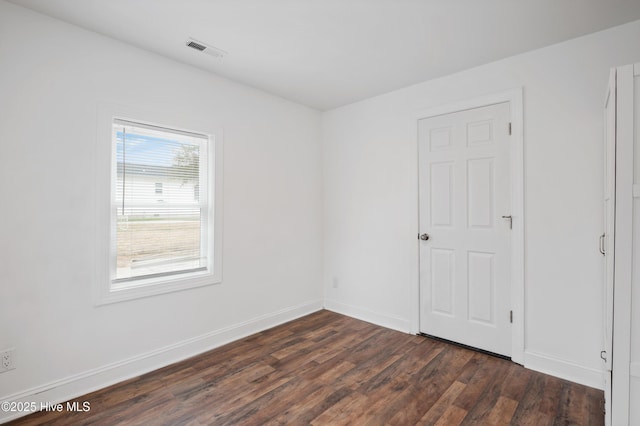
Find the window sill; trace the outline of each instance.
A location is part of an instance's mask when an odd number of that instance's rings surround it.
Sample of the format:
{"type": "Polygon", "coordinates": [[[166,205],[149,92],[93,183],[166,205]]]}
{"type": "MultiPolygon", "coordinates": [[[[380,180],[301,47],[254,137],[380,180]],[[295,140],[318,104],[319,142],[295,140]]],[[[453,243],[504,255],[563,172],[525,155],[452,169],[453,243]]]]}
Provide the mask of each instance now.
{"type": "Polygon", "coordinates": [[[111,284],[109,288],[104,290],[97,298],[96,305],[103,305],[154,296],[174,292],[221,283],[221,279],[213,273],[205,271],[188,273],[175,276],[149,279],[143,279],[132,281],[124,285],[117,285],[111,284]]]}

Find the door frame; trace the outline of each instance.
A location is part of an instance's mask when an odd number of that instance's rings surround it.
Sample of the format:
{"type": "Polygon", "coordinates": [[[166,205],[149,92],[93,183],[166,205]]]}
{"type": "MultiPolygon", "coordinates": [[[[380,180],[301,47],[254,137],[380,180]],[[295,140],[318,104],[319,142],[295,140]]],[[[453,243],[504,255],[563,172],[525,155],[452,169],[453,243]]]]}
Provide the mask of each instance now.
{"type": "Polygon", "coordinates": [[[419,190],[418,121],[422,119],[507,102],[510,106],[511,138],[510,161],[511,195],[511,214],[514,218],[511,236],[511,308],[513,312],[513,321],[511,331],[511,360],[520,364],[524,364],[525,330],[525,307],[524,220],[524,138],[523,105],[523,87],[495,93],[417,111],[410,116],[410,131],[415,143],[410,170],[412,175],[413,208],[410,216],[411,248],[410,276],[411,280],[409,305],[411,314],[410,325],[410,333],[419,334],[420,303],[419,244],[417,237],[419,231],[419,190]]]}
{"type": "Polygon", "coordinates": [[[603,119],[604,127],[603,142],[604,172],[603,176],[604,188],[603,196],[609,195],[608,204],[604,204],[605,197],[603,197],[603,233],[600,238],[604,238],[604,247],[598,247],[604,256],[603,263],[604,277],[603,337],[604,341],[603,350],[605,354],[603,372],[604,379],[605,417],[605,426],[610,426],[612,417],[612,378],[613,330],[614,304],[613,297],[615,262],[615,229],[616,169],[615,165],[616,159],[616,110],[617,106],[616,91],[616,69],[611,69],[603,107],[603,119]],[[608,267],[611,261],[611,268],[608,267]]]}
{"type": "Polygon", "coordinates": [[[634,226],[633,208],[634,198],[640,197],[640,188],[634,184],[634,173],[635,77],[640,76],[640,62],[639,64],[622,66],[615,69],[616,75],[615,85],[616,89],[616,146],[615,227],[614,254],[613,339],[612,358],[611,425],[628,424],[630,417],[630,387],[631,375],[636,375],[631,363],[631,332],[633,271],[633,246],[634,226]]]}

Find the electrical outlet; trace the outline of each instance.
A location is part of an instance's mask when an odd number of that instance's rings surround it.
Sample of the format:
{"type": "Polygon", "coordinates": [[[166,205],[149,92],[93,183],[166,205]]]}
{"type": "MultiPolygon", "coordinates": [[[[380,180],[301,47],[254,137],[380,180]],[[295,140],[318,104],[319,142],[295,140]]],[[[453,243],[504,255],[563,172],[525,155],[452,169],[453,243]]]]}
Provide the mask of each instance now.
{"type": "Polygon", "coordinates": [[[334,288],[338,288],[339,286],[338,278],[337,277],[333,277],[332,280],[332,287],[334,288]]]}
{"type": "Polygon", "coordinates": [[[6,371],[15,369],[14,360],[15,362],[15,354],[14,349],[8,349],[0,352],[0,372],[4,372],[6,371]]]}

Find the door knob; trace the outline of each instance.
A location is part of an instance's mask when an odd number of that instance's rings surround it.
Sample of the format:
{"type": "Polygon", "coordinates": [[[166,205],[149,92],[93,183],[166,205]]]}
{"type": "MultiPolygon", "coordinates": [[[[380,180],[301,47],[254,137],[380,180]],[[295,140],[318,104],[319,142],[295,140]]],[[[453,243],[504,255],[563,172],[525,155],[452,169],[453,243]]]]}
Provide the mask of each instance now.
{"type": "Polygon", "coordinates": [[[420,235],[420,240],[426,241],[429,240],[430,237],[429,236],[427,233],[424,233],[420,235]]]}

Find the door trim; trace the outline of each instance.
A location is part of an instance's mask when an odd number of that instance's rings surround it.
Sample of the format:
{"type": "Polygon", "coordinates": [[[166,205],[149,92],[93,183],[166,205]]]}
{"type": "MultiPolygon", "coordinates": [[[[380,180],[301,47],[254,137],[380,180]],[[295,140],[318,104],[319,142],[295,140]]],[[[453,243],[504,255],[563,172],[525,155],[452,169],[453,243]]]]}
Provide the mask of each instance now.
{"type": "Polygon", "coordinates": [[[634,163],[635,79],[640,73],[637,65],[627,65],[616,68],[616,177],[614,261],[614,289],[612,369],[612,398],[611,425],[628,424],[630,415],[630,391],[631,331],[633,271],[633,203],[634,163]]]}
{"type": "Polygon", "coordinates": [[[416,236],[419,231],[419,212],[418,169],[419,165],[418,150],[418,121],[422,119],[506,102],[510,104],[511,139],[510,162],[511,194],[511,214],[514,218],[511,236],[511,306],[513,313],[511,352],[511,359],[518,364],[524,364],[525,330],[525,311],[524,219],[524,163],[523,88],[517,88],[511,90],[438,106],[413,113],[410,119],[410,131],[415,144],[410,168],[412,180],[413,206],[410,217],[411,250],[410,275],[411,283],[410,290],[411,334],[419,334],[420,299],[419,294],[419,244],[416,236]]]}

